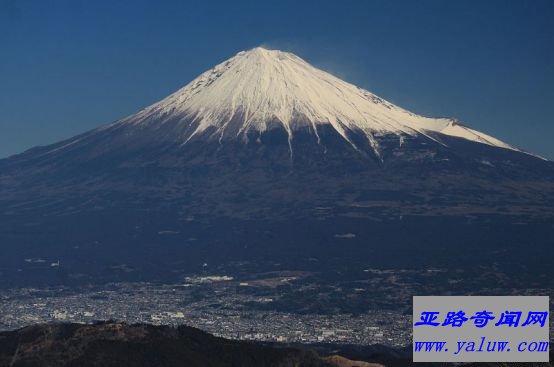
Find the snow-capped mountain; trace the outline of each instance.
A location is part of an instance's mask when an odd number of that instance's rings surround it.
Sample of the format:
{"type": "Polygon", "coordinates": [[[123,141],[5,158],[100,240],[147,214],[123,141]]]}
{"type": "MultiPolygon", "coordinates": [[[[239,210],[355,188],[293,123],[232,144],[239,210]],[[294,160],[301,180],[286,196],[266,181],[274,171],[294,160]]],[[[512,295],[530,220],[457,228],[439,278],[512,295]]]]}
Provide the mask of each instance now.
{"type": "Polygon", "coordinates": [[[258,47],[251,50],[242,52],[202,74],[184,87],[166,98],[123,120],[118,124],[170,124],[178,126],[181,131],[180,138],[184,144],[196,136],[204,134],[209,138],[221,141],[239,138],[248,141],[249,132],[260,134],[270,129],[279,128],[286,130],[289,142],[293,141],[295,130],[308,127],[320,143],[319,131],[320,125],[328,125],[357,150],[356,143],[349,138],[349,133],[362,132],[378,156],[382,150],[374,136],[394,133],[400,141],[405,136],[426,136],[441,142],[438,133],[507,149],[516,149],[502,141],[467,127],[452,119],[423,117],[401,108],[365,90],[348,83],[312,66],[292,53],[258,47]]]}
{"type": "Polygon", "coordinates": [[[66,140],[0,160],[0,244],[13,244],[18,251],[3,251],[0,264],[16,264],[22,251],[29,258],[45,258],[44,249],[66,266],[71,260],[78,269],[87,265],[105,276],[98,264],[128,264],[138,259],[148,262],[156,273],[174,259],[203,263],[220,255],[222,261],[243,260],[256,254],[270,260],[269,252],[290,262],[301,249],[312,256],[326,249],[332,252],[348,238],[353,258],[370,251],[400,248],[405,250],[415,243],[423,249],[431,240],[439,248],[446,237],[461,246],[469,241],[483,248],[491,241],[502,244],[520,235],[520,247],[547,244],[554,214],[554,163],[527,153],[451,119],[436,119],[419,116],[313,67],[292,53],[256,48],[239,54],[207,71],[175,93],[133,115],[66,140]],[[512,234],[513,223],[530,225],[512,234]],[[501,223],[503,230],[495,233],[490,223],[501,223]],[[114,251],[119,251],[120,258],[114,263],[114,251]]]}
{"type": "Polygon", "coordinates": [[[453,119],[423,117],[397,106],[365,90],[350,84],[312,66],[294,54],[258,47],[238,54],[202,74],[178,91],[132,115],[56,144],[35,148],[16,156],[0,161],[0,177],[32,177],[36,174],[63,172],[70,176],[76,174],[92,177],[92,172],[104,174],[109,171],[127,168],[155,167],[180,169],[182,174],[204,163],[203,171],[226,161],[232,166],[240,163],[240,169],[262,160],[289,172],[304,166],[326,168],[317,174],[332,174],[336,171],[367,170],[401,167],[406,172],[421,172],[421,165],[435,173],[447,170],[472,175],[485,173],[530,178],[544,173],[535,167],[553,167],[550,162],[519,150],[495,138],[465,126],[453,119]],[[29,175],[21,175],[29,169],[29,175]]]}

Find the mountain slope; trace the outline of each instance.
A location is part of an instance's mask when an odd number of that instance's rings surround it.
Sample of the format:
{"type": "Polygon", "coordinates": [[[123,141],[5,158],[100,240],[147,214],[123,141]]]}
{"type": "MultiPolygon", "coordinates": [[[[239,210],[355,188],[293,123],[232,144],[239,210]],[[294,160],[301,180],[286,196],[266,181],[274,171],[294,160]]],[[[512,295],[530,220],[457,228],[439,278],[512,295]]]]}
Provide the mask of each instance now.
{"type": "Polygon", "coordinates": [[[217,338],[194,328],[183,326],[175,328],[147,325],[129,325],[122,323],[109,322],[92,325],[66,324],[47,324],[31,326],[17,331],[0,333],[0,366],[149,366],[191,366],[205,367],[228,366],[261,367],[265,366],[282,367],[292,366],[313,367],[332,367],[336,365],[323,360],[314,353],[287,348],[274,348],[217,338]]]}
{"type": "MultiPolygon", "coordinates": [[[[369,346],[327,345],[298,345],[294,347],[270,346],[230,340],[218,338],[194,328],[183,326],[176,328],[143,324],[130,325],[116,322],[102,322],[90,325],[78,324],[40,324],[13,331],[0,332],[0,367],[37,366],[45,367],[80,366],[155,366],[159,367],[182,366],[214,367],[219,366],[262,367],[266,366],[279,367],[293,366],[298,367],[396,367],[413,366],[410,347],[396,350],[377,345],[369,346]],[[341,353],[357,360],[348,359],[333,353],[341,353]],[[310,350],[308,348],[318,350],[319,354],[310,350]],[[362,360],[377,361],[372,363],[362,360]]],[[[517,363],[471,363],[467,366],[484,367],[517,366],[517,363]]],[[[549,363],[529,363],[528,366],[553,366],[553,361],[549,363]]],[[[436,366],[454,365],[445,362],[436,366]]]]}

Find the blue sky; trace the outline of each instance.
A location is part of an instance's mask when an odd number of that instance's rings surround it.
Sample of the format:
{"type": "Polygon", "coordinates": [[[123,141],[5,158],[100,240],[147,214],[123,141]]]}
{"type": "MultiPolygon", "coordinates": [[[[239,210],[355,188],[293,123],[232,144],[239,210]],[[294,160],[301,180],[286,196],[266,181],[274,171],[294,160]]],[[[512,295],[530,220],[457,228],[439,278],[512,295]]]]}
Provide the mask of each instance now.
{"type": "Polygon", "coordinates": [[[469,125],[519,147],[554,159],[554,1],[439,0],[403,1],[386,0],[330,1],[243,1],[45,0],[0,0],[0,158],[20,152],[33,146],[51,143],[123,117],[158,100],[182,86],[203,71],[243,50],[260,45],[291,51],[317,66],[419,114],[437,117],[455,117],[469,125]]]}

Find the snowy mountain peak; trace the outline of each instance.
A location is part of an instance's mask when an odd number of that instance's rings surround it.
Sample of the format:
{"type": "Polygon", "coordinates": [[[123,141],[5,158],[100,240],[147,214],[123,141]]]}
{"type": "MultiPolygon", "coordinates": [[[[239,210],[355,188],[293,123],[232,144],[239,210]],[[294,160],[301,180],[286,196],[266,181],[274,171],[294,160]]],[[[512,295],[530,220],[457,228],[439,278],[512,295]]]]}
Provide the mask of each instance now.
{"type": "Polygon", "coordinates": [[[238,138],[245,139],[249,131],[262,132],[275,128],[285,128],[291,142],[297,129],[308,127],[319,138],[318,132],[321,125],[329,125],[356,148],[355,144],[348,139],[349,131],[363,132],[378,155],[378,142],[374,139],[375,134],[418,135],[425,135],[434,140],[440,140],[436,133],[457,137],[502,148],[515,149],[506,143],[465,126],[452,119],[437,119],[420,116],[392,104],[370,92],[342,80],[326,72],[316,68],[292,53],[256,47],[250,50],[241,52],[224,62],[205,72],[181,89],[159,102],[120,122],[126,124],[183,124],[183,144],[205,132],[209,132],[209,137],[221,140],[238,138]]]}

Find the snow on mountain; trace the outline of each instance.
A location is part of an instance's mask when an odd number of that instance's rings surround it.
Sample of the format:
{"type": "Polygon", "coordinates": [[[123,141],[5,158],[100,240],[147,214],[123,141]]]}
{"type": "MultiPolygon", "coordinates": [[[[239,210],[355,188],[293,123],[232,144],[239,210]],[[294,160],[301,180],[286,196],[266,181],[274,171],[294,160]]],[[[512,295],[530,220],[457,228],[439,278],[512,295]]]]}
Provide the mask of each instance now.
{"type": "Polygon", "coordinates": [[[517,150],[504,142],[465,126],[452,119],[423,117],[399,107],[371,93],[312,66],[297,56],[291,53],[257,47],[248,51],[242,51],[235,56],[205,72],[181,89],[166,98],[119,122],[123,124],[142,124],[157,123],[183,124],[183,143],[211,128],[210,137],[221,140],[236,138],[247,139],[247,131],[262,132],[280,126],[288,133],[290,143],[294,136],[294,131],[303,127],[311,127],[318,140],[318,125],[329,124],[356,149],[355,145],[348,137],[348,131],[362,131],[375,151],[379,156],[379,147],[374,135],[390,134],[415,136],[421,134],[439,142],[441,137],[437,133],[461,138],[506,149],[517,150]]]}

